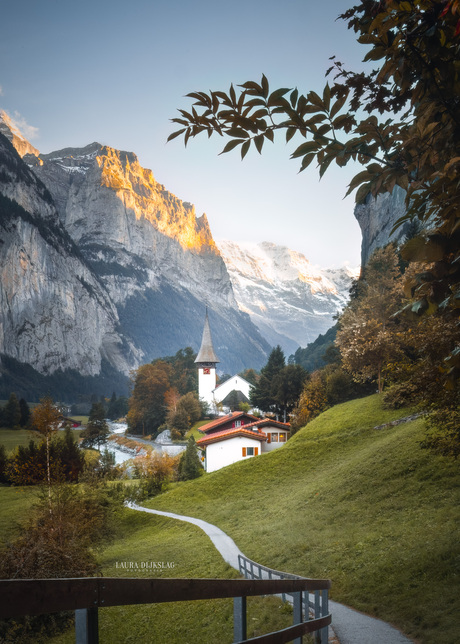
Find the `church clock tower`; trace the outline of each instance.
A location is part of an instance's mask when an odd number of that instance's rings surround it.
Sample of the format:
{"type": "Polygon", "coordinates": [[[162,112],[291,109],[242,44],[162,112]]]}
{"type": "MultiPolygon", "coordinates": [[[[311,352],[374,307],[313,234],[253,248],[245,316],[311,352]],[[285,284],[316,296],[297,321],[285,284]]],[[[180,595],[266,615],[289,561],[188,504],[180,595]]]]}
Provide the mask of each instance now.
{"type": "Polygon", "coordinates": [[[198,368],[198,390],[199,398],[205,400],[212,409],[214,402],[213,392],[216,387],[216,364],[220,362],[214,351],[209,323],[207,307],[201,345],[195,362],[198,368]]]}

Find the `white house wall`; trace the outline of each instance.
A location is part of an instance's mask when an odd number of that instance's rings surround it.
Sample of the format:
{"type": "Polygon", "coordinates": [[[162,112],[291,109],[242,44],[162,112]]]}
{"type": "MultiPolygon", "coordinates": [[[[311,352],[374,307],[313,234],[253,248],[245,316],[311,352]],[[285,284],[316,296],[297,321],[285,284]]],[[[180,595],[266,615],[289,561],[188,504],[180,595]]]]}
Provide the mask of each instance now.
{"type": "Polygon", "coordinates": [[[241,460],[245,460],[249,458],[253,458],[253,456],[242,457],[244,447],[251,447],[258,448],[258,454],[261,455],[261,441],[253,439],[249,437],[238,436],[238,437],[231,438],[206,445],[206,471],[211,472],[215,471],[223,467],[241,460]]]}
{"type": "Polygon", "coordinates": [[[240,391],[249,399],[249,392],[251,385],[243,378],[237,375],[235,375],[217,387],[214,391],[214,398],[217,404],[226,398],[233,390],[240,391]]]}
{"type": "MultiPolygon", "coordinates": [[[[272,442],[270,439],[270,442],[267,441],[262,444],[262,453],[270,452],[284,445],[287,441],[287,435],[285,442],[272,442]]],[[[282,433],[287,434],[287,432],[280,429],[270,428],[264,427],[260,430],[267,435],[278,434],[282,433]]]]}

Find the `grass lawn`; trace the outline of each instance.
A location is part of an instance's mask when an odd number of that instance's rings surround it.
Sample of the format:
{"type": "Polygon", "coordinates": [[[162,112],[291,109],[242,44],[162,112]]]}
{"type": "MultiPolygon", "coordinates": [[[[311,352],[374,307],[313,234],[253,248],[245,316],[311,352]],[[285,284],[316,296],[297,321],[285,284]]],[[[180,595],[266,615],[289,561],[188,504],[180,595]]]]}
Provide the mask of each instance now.
{"type": "Polygon", "coordinates": [[[196,440],[203,437],[203,434],[198,431],[200,427],[210,422],[209,419],[207,420],[201,420],[196,422],[186,434],[185,438],[187,439],[191,436],[193,436],[196,440]]]}
{"type": "Polygon", "coordinates": [[[41,440],[41,436],[36,432],[24,429],[17,430],[6,428],[0,428],[0,444],[4,444],[7,453],[13,450],[17,445],[27,446],[31,439],[37,440],[41,440]]]}
{"type": "Polygon", "coordinates": [[[422,419],[379,430],[372,428],[408,414],[410,410],[385,411],[376,395],[334,407],[317,418],[277,451],[235,464],[194,481],[183,483],[147,504],[153,507],[190,515],[212,522],[228,533],[246,555],[265,565],[306,576],[332,578],[332,598],[396,624],[407,634],[426,644],[458,643],[460,606],[459,570],[460,548],[458,539],[460,484],[458,463],[420,449],[419,444],[425,433],[422,419]]]}
{"type": "Polygon", "coordinates": [[[17,530],[17,522],[27,517],[29,509],[38,499],[38,489],[33,487],[11,487],[0,485],[0,544],[14,537],[17,530]]]}

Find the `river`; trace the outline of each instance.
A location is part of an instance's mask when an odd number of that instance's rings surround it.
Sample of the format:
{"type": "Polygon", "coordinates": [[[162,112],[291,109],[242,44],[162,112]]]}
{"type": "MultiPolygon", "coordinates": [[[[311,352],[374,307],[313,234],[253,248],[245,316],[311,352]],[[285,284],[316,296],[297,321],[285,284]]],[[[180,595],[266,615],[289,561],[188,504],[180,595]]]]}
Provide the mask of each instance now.
{"type": "MultiPolygon", "coordinates": [[[[164,452],[172,456],[179,454],[186,449],[184,445],[172,443],[168,429],[160,434],[155,441],[147,440],[137,436],[129,436],[138,443],[144,443],[151,446],[155,451],[164,452]]],[[[134,457],[133,451],[121,448],[112,441],[109,441],[107,446],[109,451],[115,454],[116,464],[121,464],[134,457]]],[[[127,427],[126,423],[107,421],[112,435],[121,434],[125,434],[127,427]]]]}

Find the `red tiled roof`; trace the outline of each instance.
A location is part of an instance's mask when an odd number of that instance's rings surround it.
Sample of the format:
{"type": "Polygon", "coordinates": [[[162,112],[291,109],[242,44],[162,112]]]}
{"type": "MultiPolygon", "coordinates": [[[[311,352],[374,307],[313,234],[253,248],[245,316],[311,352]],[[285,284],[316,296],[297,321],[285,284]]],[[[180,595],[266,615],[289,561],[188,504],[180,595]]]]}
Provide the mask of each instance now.
{"type": "Polygon", "coordinates": [[[201,438],[196,441],[197,445],[206,445],[215,442],[217,442],[238,436],[243,436],[248,438],[252,438],[261,442],[265,441],[267,437],[264,433],[246,429],[246,425],[242,427],[233,428],[220,431],[201,438]]]}
{"type": "Polygon", "coordinates": [[[271,425],[279,429],[285,429],[286,431],[290,431],[290,423],[284,423],[268,418],[263,419],[259,419],[252,423],[248,424],[243,427],[248,428],[255,426],[260,427],[267,425],[271,425]]]}
{"type": "MultiPolygon", "coordinates": [[[[231,420],[235,420],[244,416],[244,417],[257,419],[256,417],[243,411],[233,412],[224,416],[218,418],[200,427],[199,432],[206,433],[215,428],[230,421],[231,420]]],[[[248,427],[248,424],[243,425],[248,427]]]]}

